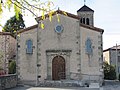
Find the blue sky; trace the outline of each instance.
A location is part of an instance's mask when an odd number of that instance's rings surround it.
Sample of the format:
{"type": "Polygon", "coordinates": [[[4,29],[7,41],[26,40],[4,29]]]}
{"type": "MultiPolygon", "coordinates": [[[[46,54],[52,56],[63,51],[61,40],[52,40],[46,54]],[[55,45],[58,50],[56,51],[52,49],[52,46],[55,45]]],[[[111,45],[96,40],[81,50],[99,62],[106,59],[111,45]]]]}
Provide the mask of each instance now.
{"type": "MultiPolygon", "coordinates": [[[[103,48],[106,49],[108,48],[116,45],[117,44],[115,43],[120,44],[120,15],[120,0],[86,0],[86,5],[88,6],[95,11],[94,14],[94,26],[100,28],[104,29],[103,40],[103,48]]],[[[84,0],[50,0],[53,1],[56,8],[57,10],[58,6],[61,10],[66,11],[73,14],[77,14],[76,12],[78,9],[84,5],[84,0]]],[[[25,23],[27,26],[31,26],[31,25],[35,24],[35,22],[34,18],[32,18],[27,16],[23,18],[25,19],[25,23]]],[[[6,14],[6,13],[3,15],[4,17],[2,20],[3,26],[4,24],[7,19],[10,19],[8,18],[14,15],[12,14],[6,14]]],[[[44,1],[46,0],[42,0],[40,1],[44,1]]],[[[9,11],[5,11],[7,12],[9,11]]]]}

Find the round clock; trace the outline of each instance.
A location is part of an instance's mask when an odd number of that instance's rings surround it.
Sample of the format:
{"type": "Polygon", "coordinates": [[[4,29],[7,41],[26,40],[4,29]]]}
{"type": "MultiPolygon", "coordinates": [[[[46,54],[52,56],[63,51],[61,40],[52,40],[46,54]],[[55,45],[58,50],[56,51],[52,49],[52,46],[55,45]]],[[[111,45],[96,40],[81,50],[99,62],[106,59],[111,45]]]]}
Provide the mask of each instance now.
{"type": "Polygon", "coordinates": [[[58,25],[55,27],[55,31],[58,33],[61,33],[63,30],[63,26],[62,25],[58,25]]]}

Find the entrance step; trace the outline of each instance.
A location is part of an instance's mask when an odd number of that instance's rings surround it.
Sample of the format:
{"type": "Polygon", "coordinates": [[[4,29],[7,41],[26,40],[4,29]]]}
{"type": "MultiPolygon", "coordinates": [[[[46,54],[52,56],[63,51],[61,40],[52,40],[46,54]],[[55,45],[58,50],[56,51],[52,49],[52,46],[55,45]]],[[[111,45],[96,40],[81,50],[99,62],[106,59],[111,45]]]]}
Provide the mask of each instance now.
{"type": "Polygon", "coordinates": [[[71,80],[63,80],[61,81],[46,81],[39,84],[39,86],[42,86],[45,87],[43,86],[48,87],[78,87],[82,86],[82,82],[81,81],[71,80]]]}

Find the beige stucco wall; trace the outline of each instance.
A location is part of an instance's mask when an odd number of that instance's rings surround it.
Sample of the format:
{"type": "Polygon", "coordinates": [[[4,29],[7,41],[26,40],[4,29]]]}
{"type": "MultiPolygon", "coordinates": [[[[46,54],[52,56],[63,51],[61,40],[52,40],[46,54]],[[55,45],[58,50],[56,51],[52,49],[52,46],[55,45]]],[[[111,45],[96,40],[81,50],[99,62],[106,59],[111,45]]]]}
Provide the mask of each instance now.
{"type": "MultiPolygon", "coordinates": [[[[66,57],[66,55],[62,55],[65,59],[67,64],[66,65],[66,71],[67,75],[70,75],[70,73],[78,73],[78,68],[79,60],[77,60],[79,57],[80,56],[76,54],[79,50],[79,46],[76,42],[78,41],[76,37],[77,36],[77,32],[79,32],[79,24],[78,20],[68,17],[67,17],[63,15],[59,15],[60,18],[60,22],[57,21],[57,17],[55,15],[51,23],[48,19],[44,21],[45,27],[45,29],[44,30],[40,30],[40,32],[38,33],[40,33],[39,37],[41,38],[40,43],[41,41],[41,45],[39,46],[41,51],[40,61],[41,65],[41,77],[42,75],[41,79],[46,79],[47,77],[47,73],[46,73],[48,68],[47,67],[47,61],[48,63],[46,56],[46,50],[69,50],[73,51],[71,52],[69,57],[66,57]],[[55,31],[55,26],[59,24],[63,24],[62,25],[64,29],[63,31],[59,36],[55,31]],[[66,58],[70,58],[69,60],[67,59],[66,61],[66,58]]],[[[57,55],[58,54],[60,53],[55,53],[55,54],[52,52],[50,53],[55,55],[53,55],[50,57],[51,59],[57,55]]],[[[75,78],[77,76],[72,75],[70,76],[75,78]]],[[[50,67],[53,67],[51,65],[52,61],[50,64],[50,67]]],[[[51,69],[53,68],[49,68],[51,69]]],[[[78,76],[77,77],[78,79],[78,76]]]]}
{"type": "Polygon", "coordinates": [[[20,45],[20,47],[18,49],[18,73],[20,74],[19,76],[21,80],[31,81],[35,81],[37,76],[36,75],[36,71],[37,63],[36,65],[37,53],[37,49],[36,45],[37,43],[37,39],[36,34],[37,36],[36,30],[38,29],[35,29],[31,30],[24,32],[20,34],[20,38],[18,40],[18,45],[20,45]],[[26,54],[26,41],[29,40],[30,38],[33,42],[33,46],[34,46],[33,50],[33,54],[26,54]]]}
{"type": "Polygon", "coordinates": [[[109,65],[110,63],[110,52],[109,51],[105,51],[104,53],[103,51],[103,57],[104,61],[106,61],[109,65]]]}

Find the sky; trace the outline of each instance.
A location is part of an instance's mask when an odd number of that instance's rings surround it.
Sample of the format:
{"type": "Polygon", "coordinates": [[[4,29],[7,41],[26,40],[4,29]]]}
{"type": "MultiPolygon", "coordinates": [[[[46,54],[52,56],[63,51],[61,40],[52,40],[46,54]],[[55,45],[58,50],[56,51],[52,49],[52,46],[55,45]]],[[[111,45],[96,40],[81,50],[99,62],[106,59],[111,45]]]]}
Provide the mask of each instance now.
{"type": "MultiPolygon", "coordinates": [[[[103,49],[106,49],[116,45],[117,42],[117,45],[120,45],[120,25],[119,27],[120,23],[120,0],[86,0],[86,3],[85,4],[89,7],[94,10],[94,26],[100,28],[104,29],[103,38],[103,49]]],[[[84,4],[84,0],[50,0],[53,1],[56,9],[59,7],[60,9],[61,10],[77,15],[77,10],[81,8],[84,4]]],[[[29,16],[30,17],[26,16],[25,16],[24,18],[26,26],[28,27],[29,26],[36,24],[36,22],[34,18],[35,17],[29,16]]],[[[1,21],[2,21],[2,25],[4,25],[7,19],[8,20],[12,15],[13,17],[13,13],[5,14],[9,12],[7,11],[6,11],[3,15],[3,17],[1,21]]],[[[46,0],[42,0],[40,1],[44,1],[46,0]]]]}

